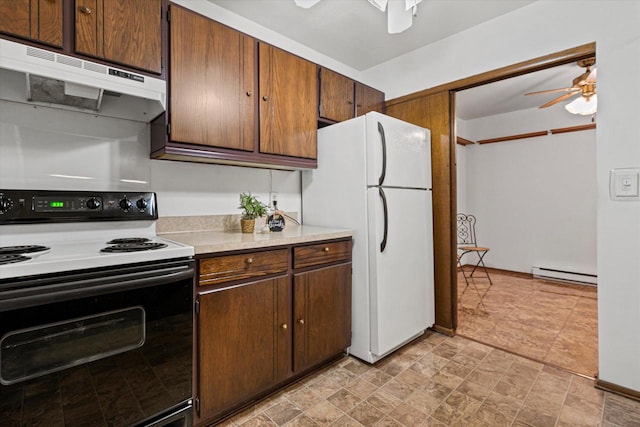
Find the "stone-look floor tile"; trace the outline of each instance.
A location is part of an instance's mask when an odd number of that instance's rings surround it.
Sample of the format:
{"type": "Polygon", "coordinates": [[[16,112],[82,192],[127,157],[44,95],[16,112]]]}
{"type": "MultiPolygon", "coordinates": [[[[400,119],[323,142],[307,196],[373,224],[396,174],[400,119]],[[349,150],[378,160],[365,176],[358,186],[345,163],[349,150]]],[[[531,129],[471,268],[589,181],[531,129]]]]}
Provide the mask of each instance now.
{"type": "Polygon", "coordinates": [[[599,426],[601,418],[601,413],[594,414],[571,407],[565,405],[562,409],[560,415],[557,426],[560,427],[584,427],[599,426]]]}
{"type": "Polygon", "coordinates": [[[245,427],[264,427],[277,426],[277,424],[270,419],[265,414],[261,414],[257,416],[252,418],[251,418],[245,422],[239,425],[245,427]]]}
{"type": "Polygon", "coordinates": [[[396,377],[397,380],[413,387],[417,388],[424,384],[428,379],[428,377],[412,369],[406,369],[398,375],[396,377]]]}
{"type": "Polygon", "coordinates": [[[382,386],[388,382],[394,377],[378,369],[372,369],[360,377],[378,387],[382,386]]]}
{"type": "Polygon", "coordinates": [[[280,426],[285,424],[302,413],[300,409],[289,401],[285,401],[277,404],[264,411],[265,414],[278,425],[280,426]]]}
{"type": "Polygon", "coordinates": [[[406,399],[415,389],[415,387],[395,379],[394,379],[384,384],[380,389],[402,400],[406,399]]]}
{"type": "Polygon", "coordinates": [[[479,408],[481,406],[481,402],[474,399],[467,395],[454,391],[432,414],[433,417],[447,424],[451,424],[461,417],[474,414],[479,408]]]}
{"type": "Polygon", "coordinates": [[[350,371],[359,376],[365,373],[371,369],[371,366],[368,365],[355,359],[351,358],[349,363],[345,364],[343,367],[349,371],[350,371]]]}
{"type": "Polygon", "coordinates": [[[329,425],[339,418],[345,414],[342,411],[330,403],[326,401],[321,401],[315,405],[305,410],[304,413],[307,417],[311,418],[316,424],[323,426],[329,425]]]}
{"type": "Polygon", "coordinates": [[[361,427],[364,425],[347,415],[344,415],[334,422],[332,425],[338,427],[361,427]]]}
{"type": "Polygon", "coordinates": [[[390,417],[399,422],[405,426],[415,426],[419,424],[428,417],[427,415],[410,405],[403,403],[394,409],[394,411],[390,415],[390,417]]]}
{"type": "Polygon", "coordinates": [[[375,424],[375,427],[404,427],[404,424],[401,423],[390,416],[387,416],[382,419],[375,424]]]}
{"type": "Polygon", "coordinates": [[[466,380],[457,387],[456,391],[461,392],[459,393],[465,394],[477,400],[482,401],[488,396],[491,390],[475,383],[466,380]]]}
{"type": "Polygon", "coordinates": [[[512,421],[516,416],[518,412],[522,406],[522,401],[514,398],[502,395],[494,391],[485,399],[482,405],[493,410],[504,414],[506,418],[512,421]]]}
{"type": "Polygon", "coordinates": [[[312,406],[320,402],[323,399],[319,395],[315,393],[310,389],[306,387],[302,387],[290,393],[286,394],[287,399],[303,410],[312,406]]]}
{"type": "Polygon", "coordinates": [[[429,393],[423,390],[417,390],[403,402],[414,408],[427,415],[430,415],[444,400],[447,396],[441,397],[429,393]]]}
{"type": "Polygon", "coordinates": [[[303,414],[291,420],[287,423],[284,425],[287,427],[314,427],[318,425],[312,419],[307,416],[303,414]]]}
{"type": "Polygon", "coordinates": [[[454,345],[447,343],[449,342],[444,342],[432,350],[432,353],[446,359],[450,359],[454,357],[460,350],[454,345]]]}
{"type": "Polygon", "coordinates": [[[431,381],[444,386],[451,389],[455,389],[463,382],[463,378],[453,374],[441,370],[440,372],[430,378],[430,382],[431,381]]]}
{"type": "Polygon", "coordinates": [[[372,426],[383,418],[385,414],[377,408],[365,401],[358,405],[348,412],[348,415],[359,422],[365,426],[372,426]]]}
{"type": "Polygon", "coordinates": [[[468,374],[474,370],[474,366],[471,366],[456,362],[455,360],[451,360],[450,362],[441,369],[441,372],[451,374],[464,379],[468,374]]]}
{"type": "Polygon", "coordinates": [[[362,399],[345,389],[342,389],[326,399],[331,403],[346,413],[362,401],[362,399]]]}
{"type": "Polygon", "coordinates": [[[537,427],[555,427],[556,423],[558,419],[559,413],[552,410],[548,410],[543,407],[539,407],[533,408],[529,406],[525,405],[519,412],[517,416],[516,421],[525,425],[537,427]]]}
{"type": "Polygon", "coordinates": [[[605,398],[603,420],[604,421],[622,426],[633,426],[640,425],[640,402],[609,393],[607,393],[605,398]]]}
{"type": "Polygon", "coordinates": [[[317,394],[325,398],[329,397],[342,388],[342,385],[338,382],[331,376],[325,373],[311,380],[310,381],[308,386],[317,394]]]}
{"type": "MultiPolygon", "coordinates": [[[[597,373],[597,289],[592,287],[563,284],[535,279],[519,278],[496,272],[492,277],[494,284],[490,288],[483,300],[487,312],[474,308],[474,292],[466,292],[459,303],[458,333],[478,341],[499,347],[532,358],[556,365],[569,370],[591,376],[597,373]]],[[[487,287],[478,280],[476,285],[483,289],[487,287]]],[[[461,295],[465,286],[459,286],[459,295],[461,295]]],[[[460,272],[458,280],[463,280],[460,272]]]]}
{"type": "Polygon", "coordinates": [[[383,391],[379,390],[368,398],[365,400],[369,403],[380,410],[385,414],[389,413],[403,401],[394,396],[383,391]]]}
{"type": "Polygon", "coordinates": [[[354,381],[344,388],[352,393],[362,399],[365,399],[376,391],[379,387],[361,378],[354,381]]]}

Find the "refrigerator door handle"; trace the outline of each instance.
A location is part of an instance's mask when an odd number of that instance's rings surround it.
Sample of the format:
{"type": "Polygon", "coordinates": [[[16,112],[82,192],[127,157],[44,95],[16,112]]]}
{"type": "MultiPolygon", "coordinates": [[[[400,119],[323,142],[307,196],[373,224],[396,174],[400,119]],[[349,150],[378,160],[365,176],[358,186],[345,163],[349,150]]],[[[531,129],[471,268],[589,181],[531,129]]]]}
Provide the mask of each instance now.
{"type": "Polygon", "coordinates": [[[382,201],[383,207],[383,217],[384,221],[383,236],[380,246],[380,252],[384,252],[387,244],[388,228],[388,210],[386,197],[384,191],[382,187],[378,187],[380,197],[382,201]]]}
{"type": "Polygon", "coordinates": [[[378,122],[377,125],[381,138],[382,150],[382,170],[379,179],[379,185],[383,185],[386,173],[386,162],[387,158],[386,147],[386,140],[384,128],[381,122],[378,122]]]}

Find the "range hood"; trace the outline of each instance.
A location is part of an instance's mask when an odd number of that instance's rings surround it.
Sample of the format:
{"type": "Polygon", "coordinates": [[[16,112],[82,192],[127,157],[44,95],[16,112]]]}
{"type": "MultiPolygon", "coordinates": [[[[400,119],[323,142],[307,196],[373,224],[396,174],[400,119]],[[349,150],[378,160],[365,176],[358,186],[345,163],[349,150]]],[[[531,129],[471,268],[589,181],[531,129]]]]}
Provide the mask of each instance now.
{"type": "Polygon", "coordinates": [[[160,79],[73,57],[3,39],[0,39],[0,99],[71,110],[89,112],[93,114],[150,122],[166,109],[166,82],[160,79]]]}

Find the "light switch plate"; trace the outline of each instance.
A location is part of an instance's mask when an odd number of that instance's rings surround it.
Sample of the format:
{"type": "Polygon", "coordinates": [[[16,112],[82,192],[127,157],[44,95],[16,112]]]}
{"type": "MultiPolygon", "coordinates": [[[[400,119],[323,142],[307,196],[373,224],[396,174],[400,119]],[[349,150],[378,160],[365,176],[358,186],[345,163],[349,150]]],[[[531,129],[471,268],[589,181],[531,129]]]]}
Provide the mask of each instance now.
{"type": "Polygon", "coordinates": [[[613,200],[625,200],[636,201],[640,200],[640,168],[621,168],[619,169],[612,169],[610,172],[610,198],[613,200]]]}

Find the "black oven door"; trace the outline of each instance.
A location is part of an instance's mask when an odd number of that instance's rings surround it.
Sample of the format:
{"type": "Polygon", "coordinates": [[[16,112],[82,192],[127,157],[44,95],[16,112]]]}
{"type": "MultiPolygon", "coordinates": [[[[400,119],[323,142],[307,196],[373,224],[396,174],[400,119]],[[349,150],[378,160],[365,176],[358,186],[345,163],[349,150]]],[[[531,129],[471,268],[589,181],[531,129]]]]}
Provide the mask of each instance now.
{"type": "Polygon", "coordinates": [[[73,273],[51,277],[33,277],[18,281],[0,283],[0,420],[2,425],[99,426],[159,425],[168,415],[185,413],[184,418],[189,420],[192,391],[192,308],[193,260],[183,260],[179,262],[165,262],[73,273]]]}

